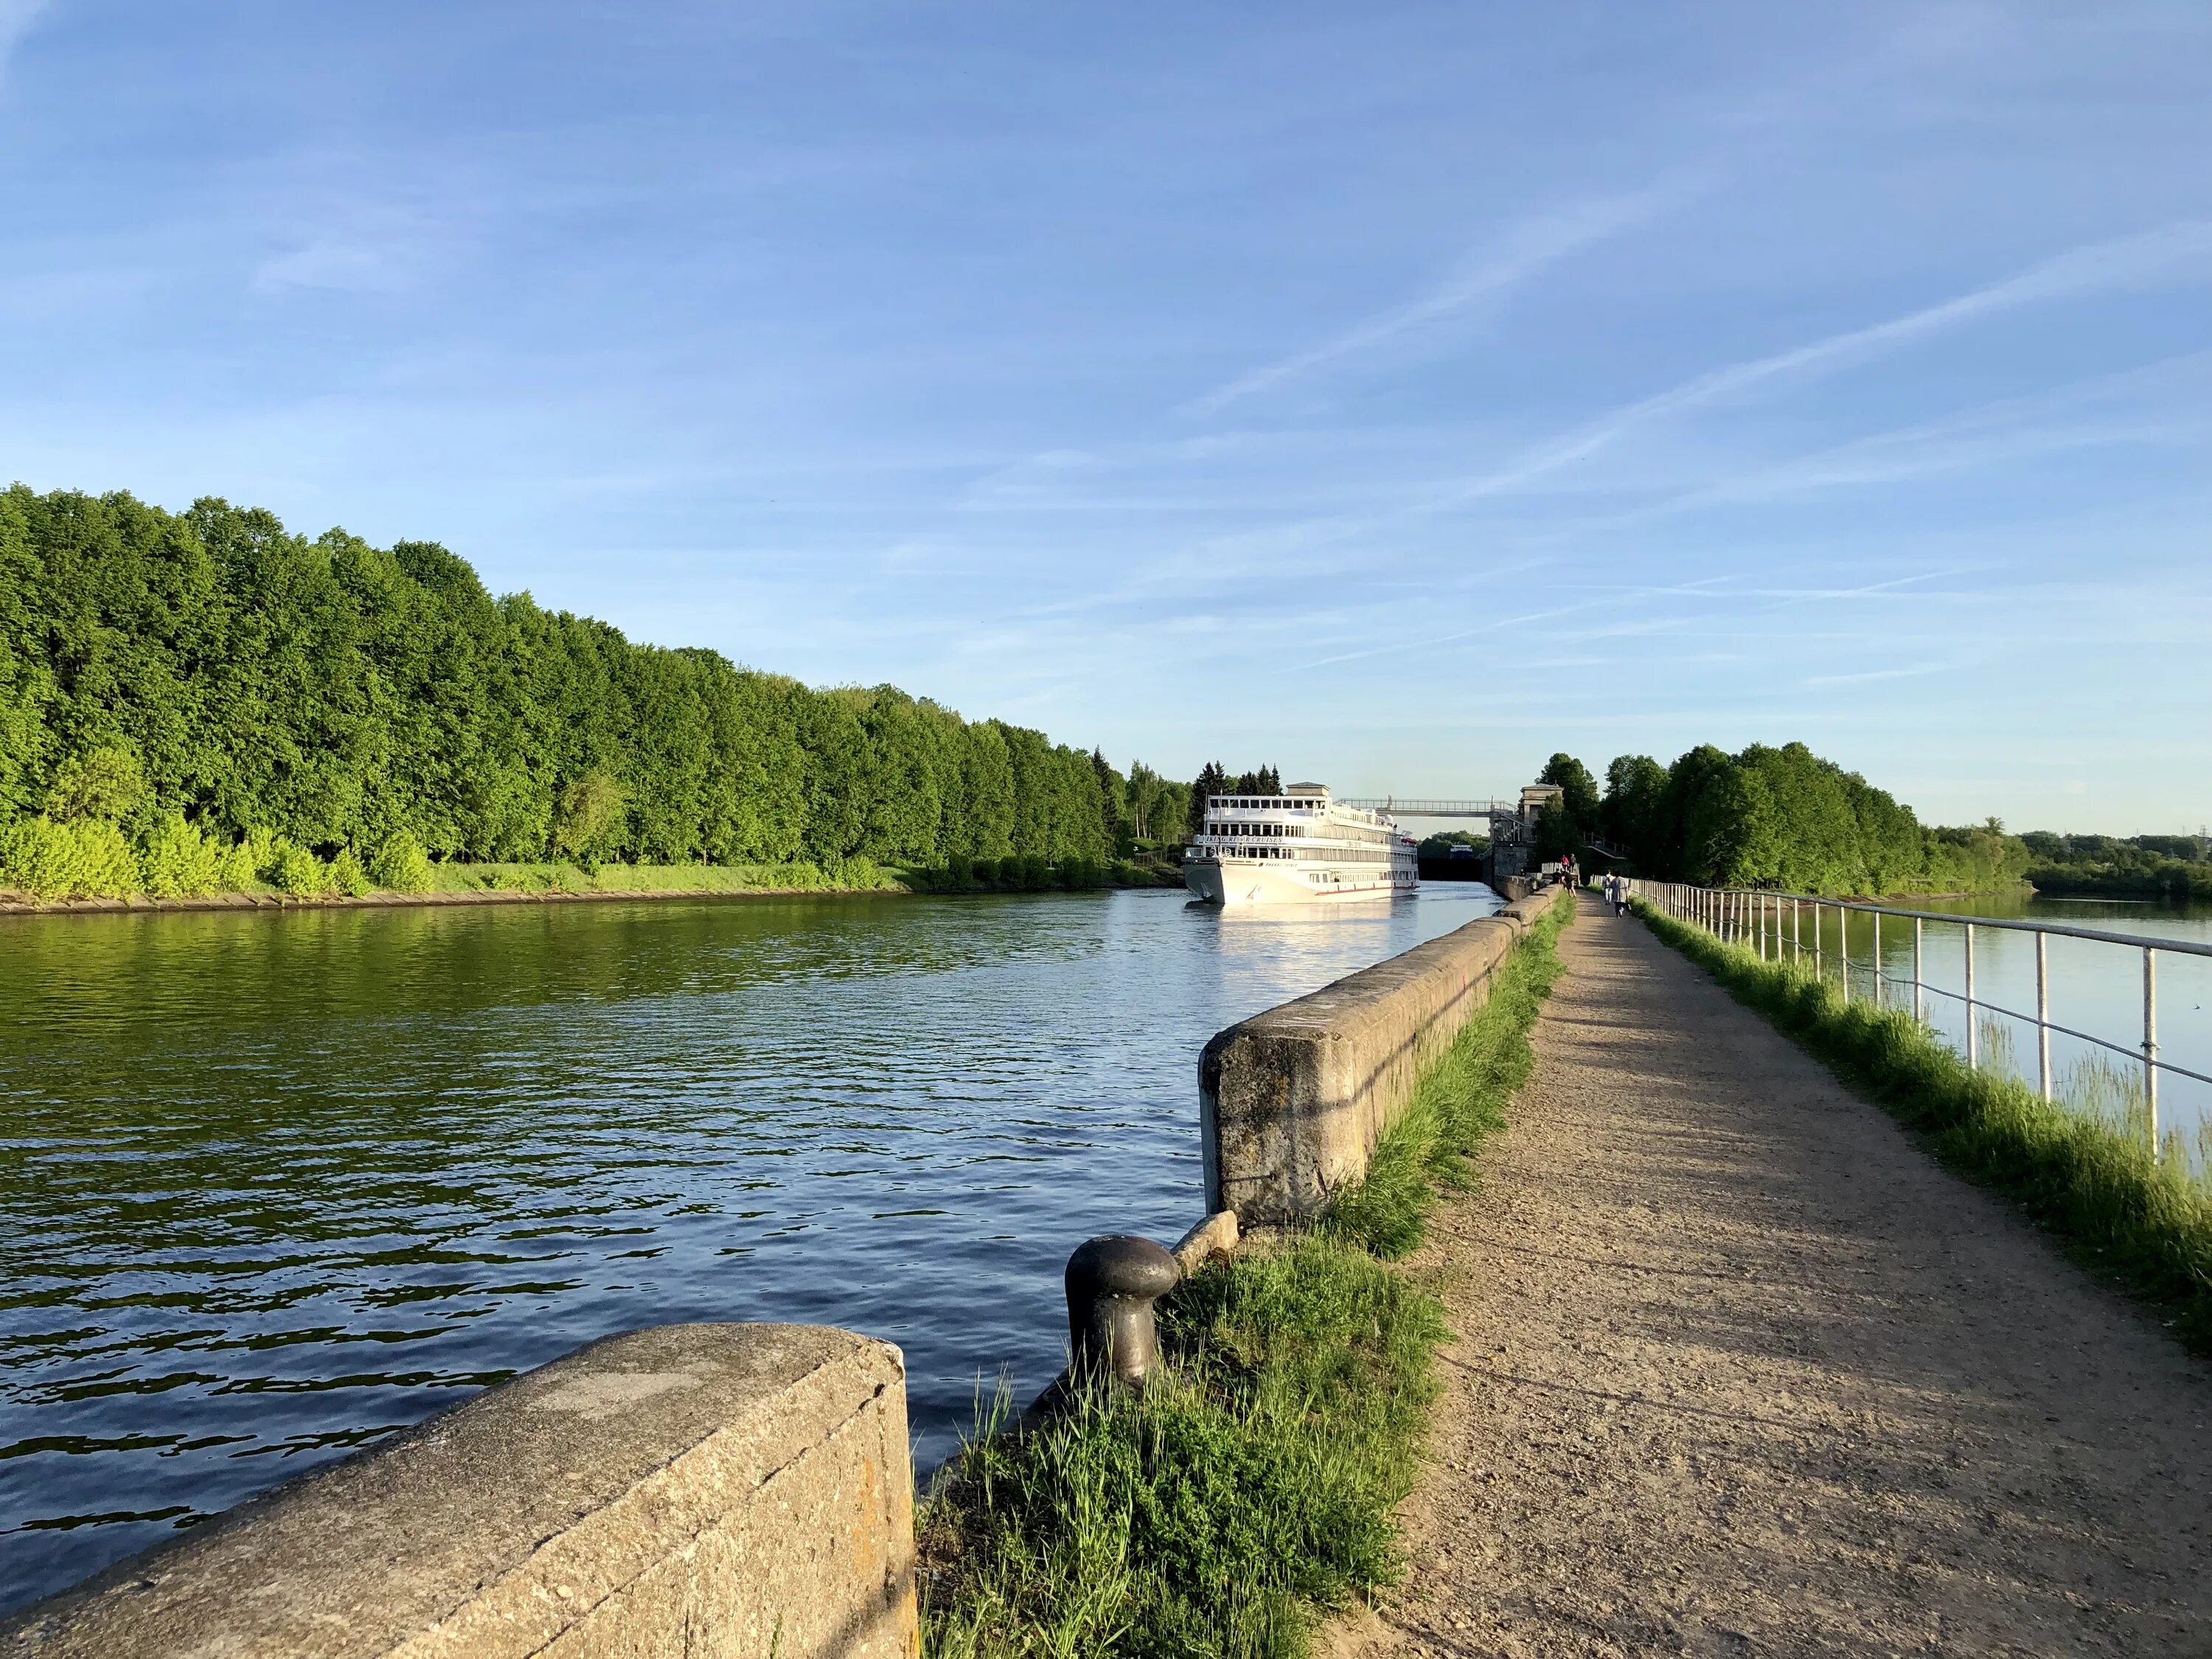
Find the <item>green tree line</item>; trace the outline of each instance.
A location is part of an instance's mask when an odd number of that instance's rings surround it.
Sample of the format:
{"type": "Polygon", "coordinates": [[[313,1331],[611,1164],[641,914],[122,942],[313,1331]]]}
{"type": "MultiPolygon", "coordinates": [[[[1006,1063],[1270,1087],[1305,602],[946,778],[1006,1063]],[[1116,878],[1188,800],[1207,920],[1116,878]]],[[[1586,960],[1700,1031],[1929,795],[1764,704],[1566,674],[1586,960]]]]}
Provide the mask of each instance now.
{"type": "Polygon", "coordinates": [[[1754,744],[1735,755],[1703,744],[1663,767],[1649,756],[1620,756],[1608,765],[1602,796],[1579,761],[1555,755],[1544,776],[1566,789],[1561,811],[1578,839],[1600,839],[1625,856],[1635,872],[1655,878],[1712,884],[1775,886],[1800,892],[1839,895],[2000,890],[2021,885],[2029,861],[2027,848],[1995,822],[1961,830],[1923,826],[1907,805],[1795,743],[1777,747],[1754,744]]]}
{"type": "Polygon", "coordinates": [[[682,863],[942,866],[952,860],[1100,860],[1187,810],[1188,791],[1139,766],[1126,779],[1096,756],[998,720],[973,720],[892,687],[819,689],[732,664],[713,651],[636,645],[605,623],[541,607],[526,593],[493,597],[463,559],[429,542],[377,548],[339,530],[311,538],[288,532],[273,514],[207,498],[175,514],[123,495],[39,494],[20,484],[0,495],[0,850],[15,878],[69,865],[83,890],[115,890],[133,870],[149,890],[236,885],[252,877],[347,887],[418,884],[426,860],[682,863]]]}
{"type": "Polygon", "coordinates": [[[2154,897],[2184,901],[2212,899],[2212,839],[2199,836],[2148,835],[2125,838],[2032,830],[2021,837],[2031,860],[2027,878],[2041,892],[2066,895],[2154,897]]]}

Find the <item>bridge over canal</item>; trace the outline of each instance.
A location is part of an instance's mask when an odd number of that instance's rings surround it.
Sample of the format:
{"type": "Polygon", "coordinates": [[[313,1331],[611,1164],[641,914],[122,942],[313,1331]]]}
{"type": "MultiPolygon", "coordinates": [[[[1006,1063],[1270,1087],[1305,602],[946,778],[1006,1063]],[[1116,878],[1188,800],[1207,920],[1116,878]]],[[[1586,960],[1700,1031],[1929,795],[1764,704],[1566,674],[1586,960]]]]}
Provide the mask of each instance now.
{"type": "Polygon", "coordinates": [[[1534,861],[1534,830],[1542,807],[1562,796],[1559,786],[1539,784],[1524,787],[1515,798],[1337,797],[1344,805],[1388,813],[1398,820],[1483,820],[1487,825],[1491,849],[1482,860],[1482,877],[1501,890],[1510,878],[1526,874],[1534,861]]]}

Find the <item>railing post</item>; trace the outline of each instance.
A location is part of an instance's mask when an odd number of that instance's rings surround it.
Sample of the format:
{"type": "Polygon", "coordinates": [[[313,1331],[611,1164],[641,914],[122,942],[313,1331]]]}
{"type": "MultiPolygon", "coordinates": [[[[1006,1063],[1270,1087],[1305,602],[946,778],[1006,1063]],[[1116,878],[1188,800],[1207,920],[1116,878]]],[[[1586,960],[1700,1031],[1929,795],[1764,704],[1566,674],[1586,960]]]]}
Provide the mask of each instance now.
{"type": "Polygon", "coordinates": [[[1873,933],[1872,944],[1873,985],[1873,1000],[1878,1011],[1883,1006],[1883,981],[1881,938],[1881,912],[1877,910],[1872,913],[1873,933]]]}
{"type": "Polygon", "coordinates": [[[2143,951],[2143,1041],[2145,1090],[2151,1148],[2154,1163],[2160,1154],[2158,1119],[2155,953],[2154,949],[2146,945],[2143,951]]]}
{"type": "Polygon", "coordinates": [[[1823,925],[1820,902],[1816,898],[1812,904],[1814,929],[1814,952],[1816,979],[1824,979],[1823,925]]]}
{"type": "Polygon", "coordinates": [[[1839,902],[1838,907],[1839,923],[1838,952],[1842,1000],[1847,1006],[1850,1000],[1850,966],[1849,956],[1848,931],[1850,911],[1847,906],[1839,902]]]}
{"type": "Polygon", "coordinates": [[[1792,964],[1801,963],[1802,953],[1802,930],[1799,898],[1793,895],[1791,898],[1792,945],[1792,964]]]}
{"type": "Polygon", "coordinates": [[[2039,931],[2035,936],[2036,958],[2036,981],[2039,1084],[2041,1097],[2048,1103],[2053,1097],[2053,1085],[2051,1063],[2047,957],[2047,935],[2039,931]]]}
{"type": "Polygon", "coordinates": [[[1915,917],[1913,927],[1912,974],[1913,993],[1913,1012],[1916,1021],[1924,1023],[1925,1014],[1923,970],[1923,925],[1921,919],[1915,917]]]}
{"type": "Polygon", "coordinates": [[[1969,921],[1965,924],[1964,943],[1966,1036],[1966,1057],[1971,1070],[1978,1066],[1978,1024],[1975,1018],[1973,975],[1974,962],[1972,924],[1969,921]]]}

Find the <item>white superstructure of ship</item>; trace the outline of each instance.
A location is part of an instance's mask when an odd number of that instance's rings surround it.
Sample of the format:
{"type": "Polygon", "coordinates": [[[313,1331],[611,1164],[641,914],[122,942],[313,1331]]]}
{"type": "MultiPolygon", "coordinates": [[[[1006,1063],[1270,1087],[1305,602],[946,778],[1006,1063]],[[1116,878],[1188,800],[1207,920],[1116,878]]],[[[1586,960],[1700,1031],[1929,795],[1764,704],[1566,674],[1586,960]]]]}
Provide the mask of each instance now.
{"type": "Polygon", "coordinates": [[[1186,850],[1183,865],[1188,888],[1202,901],[1230,906],[1325,901],[1382,900],[1416,890],[1419,884],[1417,847],[1389,815],[1338,804],[1322,784],[1292,784],[1280,794],[1209,796],[1201,830],[1186,850]]]}

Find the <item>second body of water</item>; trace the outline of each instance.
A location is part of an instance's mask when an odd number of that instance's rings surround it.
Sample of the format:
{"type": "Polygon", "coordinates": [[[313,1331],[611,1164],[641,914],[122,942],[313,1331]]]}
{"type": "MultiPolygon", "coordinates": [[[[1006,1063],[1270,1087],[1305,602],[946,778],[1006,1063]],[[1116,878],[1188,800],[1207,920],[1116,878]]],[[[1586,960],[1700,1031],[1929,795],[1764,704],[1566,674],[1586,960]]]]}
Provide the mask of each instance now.
{"type": "MultiPolygon", "coordinates": [[[[2144,1000],[2142,950],[2138,946],[2053,934],[2045,943],[2050,1022],[2067,1029],[2049,1037],[2054,1092],[2112,1108],[2141,1109],[2144,1000]],[[2117,1098],[2116,1087],[2136,1097],[2131,1105],[2117,1098]]],[[[2019,896],[1945,901],[1897,897],[1884,903],[1943,915],[1919,927],[1921,1008],[1926,1021],[1958,1052],[1967,1050],[1966,921],[2024,921],[2212,948],[2212,906],[2019,896]]],[[[1854,996],[1869,998],[1876,989],[1872,964],[1879,943],[1884,1004],[1909,1009],[1913,1002],[1914,924],[1909,919],[1872,915],[1802,903],[1770,898],[1763,914],[1767,948],[1811,963],[1817,945],[1823,969],[1832,982],[1848,959],[1854,996]]],[[[1974,928],[1973,1027],[1978,1062],[2034,1084],[2040,1081],[2036,1027],[2036,934],[2008,927],[1974,928]]],[[[2160,951],[2156,969],[2155,1022],[2160,1060],[2212,1077],[2212,957],[2160,951]]],[[[2171,1151],[2203,1168],[2211,1152],[2212,1086],[2169,1069],[2160,1073],[2157,1118],[2162,1136],[2181,1143],[2171,1151]]]]}

